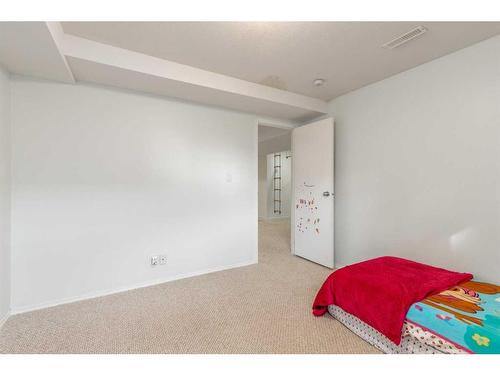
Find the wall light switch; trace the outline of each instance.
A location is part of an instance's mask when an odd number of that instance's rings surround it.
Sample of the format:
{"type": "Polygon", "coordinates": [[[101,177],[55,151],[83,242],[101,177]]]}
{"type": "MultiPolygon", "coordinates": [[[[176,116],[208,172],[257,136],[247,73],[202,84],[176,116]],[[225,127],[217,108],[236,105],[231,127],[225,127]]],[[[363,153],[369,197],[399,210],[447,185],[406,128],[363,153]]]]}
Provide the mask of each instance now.
{"type": "Polygon", "coordinates": [[[159,263],[159,256],[152,256],[151,259],[151,266],[157,266],[159,263]]]}
{"type": "Polygon", "coordinates": [[[165,255],[160,255],[159,258],[159,264],[161,265],[165,265],[167,261],[167,256],[165,255]]]}

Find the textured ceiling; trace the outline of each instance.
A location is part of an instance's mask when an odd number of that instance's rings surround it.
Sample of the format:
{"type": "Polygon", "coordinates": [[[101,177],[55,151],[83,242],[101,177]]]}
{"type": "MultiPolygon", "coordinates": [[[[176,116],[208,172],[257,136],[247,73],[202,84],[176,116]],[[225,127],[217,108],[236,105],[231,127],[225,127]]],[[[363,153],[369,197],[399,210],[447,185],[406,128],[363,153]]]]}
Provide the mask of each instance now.
{"type": "Polygon", "coordinates": [[[64,32],[96,41],[124,48],[253,82],[260,83],[325,100],[329,100],[342,94],[377,81],[493,36],[500,33],[500,23],[470,22],[260,22],[248,23],[244,22],[63,22],[64,32]],[[402,47],[392,50],[381,48],[382,44],[418,25],[424,25],[429,31],[423,36],[402,47]],[[314,87],[311,82],[317,77],[326,78],[326,84],[322,87],[314,87]]]}
{"type": "Polygon", "coordinates": [[[267,140],[288,133],[292,130],[288,129],[280,128],[268,126],[260,125],[258,128],[258,138],[259,142],[267,140]]]}

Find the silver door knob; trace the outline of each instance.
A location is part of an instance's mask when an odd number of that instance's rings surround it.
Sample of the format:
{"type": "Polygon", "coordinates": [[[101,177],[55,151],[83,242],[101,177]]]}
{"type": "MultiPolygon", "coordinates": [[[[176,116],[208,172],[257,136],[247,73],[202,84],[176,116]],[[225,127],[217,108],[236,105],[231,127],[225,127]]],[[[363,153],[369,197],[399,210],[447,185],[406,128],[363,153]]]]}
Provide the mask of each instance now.
{"type": "Polygon", "coordinates": [[[327,191],[323,192],[323,194],[324,197],[329,197],[330,195],[331,194],[327,191]]]}

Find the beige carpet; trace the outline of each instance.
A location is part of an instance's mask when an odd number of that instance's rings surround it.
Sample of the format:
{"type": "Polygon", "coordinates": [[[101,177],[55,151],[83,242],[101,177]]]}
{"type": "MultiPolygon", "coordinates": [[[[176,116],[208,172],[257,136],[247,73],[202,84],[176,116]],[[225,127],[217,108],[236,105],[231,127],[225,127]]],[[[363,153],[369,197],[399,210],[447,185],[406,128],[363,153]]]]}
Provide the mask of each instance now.
{"type": "Polygon", "coordinates": [[[331,270],[291,255],[289,249],[289,222],[259,222],[259,264],[171,282],[155,286],[13,316],[7,321],[0,332],[0,353],[380,353],[376,349],[356,336],[328,315],[320,318],[312,317],[311,303],[317,290],[331,270]]]}

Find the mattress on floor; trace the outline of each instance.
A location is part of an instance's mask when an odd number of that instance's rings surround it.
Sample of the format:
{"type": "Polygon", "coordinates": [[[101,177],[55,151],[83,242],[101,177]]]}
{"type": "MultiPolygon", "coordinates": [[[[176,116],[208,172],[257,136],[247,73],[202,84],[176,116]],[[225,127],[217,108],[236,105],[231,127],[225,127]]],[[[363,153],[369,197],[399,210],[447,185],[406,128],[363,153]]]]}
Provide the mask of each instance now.
{"type": "Polygon", "coordinates": [[[451,343],[445,346],[440,350],[430,345],[425,342],[425,336],[418,335],[417,331],[414,326],[408,325],[406,321],[403,328],[404,333],[402,337],[400,345],[396,345],[384,335],[356,317],[346,312],[339,307],[331,304],[328,308],[329,313],[335,318],[356,334],[383,352],[389,354],[432,354],[455,353],[464,353],[461,349],[456,347],[451,343]]]}
{"type": "Polygon", "coordinates": [[[412,305],[409,310],[402,331],[402,337],[400,345],[396,345],[381,333],[359,319],[334,305],[330,305],[328,309],[329,313],[355,333],[385,353],[444,353],[453,354],[476,353],[500,353],[500,287],[493,284],[471,281],[459,285],[425,299],[412,305]]]}

